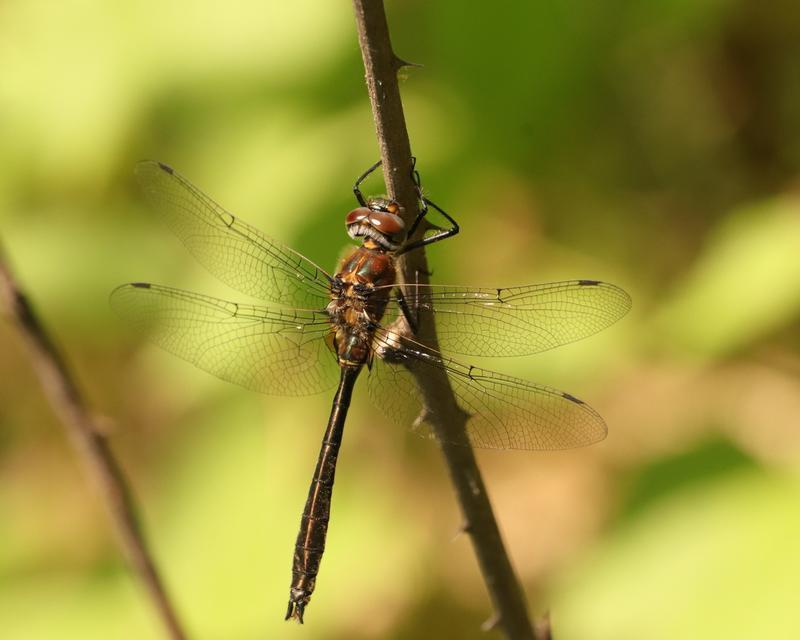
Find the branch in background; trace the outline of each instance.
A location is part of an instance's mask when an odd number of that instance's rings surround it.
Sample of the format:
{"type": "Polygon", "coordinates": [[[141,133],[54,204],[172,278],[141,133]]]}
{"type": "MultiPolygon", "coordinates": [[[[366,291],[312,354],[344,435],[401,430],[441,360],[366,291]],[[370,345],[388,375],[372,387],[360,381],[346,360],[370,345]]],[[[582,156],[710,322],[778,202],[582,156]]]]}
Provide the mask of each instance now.
{"type": "Polygon", "coordinates": [[[12,320],[16,322],[27,346],[32,363],[52,408],[63,424],[88,473],[100,491],[124,552],[138,575],[171,640],[184,640],[186,636],[161,580],[138,520],[135,502],[124,475],[105,438],[97,428],[62,357],[40,323],[27,299],[20,289],[0,250],[0,302],[12,320]]]}
{"type": "MultiPolygon", "coordinates": [[[[465,520],[465,530],[470,534],[484,579],[497,612],[497,623],[508,638],[515,640],[534,638],[523,592],[514,572],[504,546],[473,451],[468,442],[465,426],[468,417],[458,406],[445,372],[431,369],[425,375],[417,377],[433,427],[446,460],[465,520]]],[[[359,41],[366,73],[366,80],[374,117],[388,195],[403,206],[406,225],[410,224],[418,210],[417,192],[411,176],[412,166],[410,145],[398,86],[397,71],[406,64],[396,56],[392,49],[382,0],[354,0],[359,41]]],[[[427,260],[423,249],[404,254],[401,266],[403,282],[428,283],[427,260]]],[[[424,343],[438,349],[432,313],[420,314],[418,334],[424,343]]]]}

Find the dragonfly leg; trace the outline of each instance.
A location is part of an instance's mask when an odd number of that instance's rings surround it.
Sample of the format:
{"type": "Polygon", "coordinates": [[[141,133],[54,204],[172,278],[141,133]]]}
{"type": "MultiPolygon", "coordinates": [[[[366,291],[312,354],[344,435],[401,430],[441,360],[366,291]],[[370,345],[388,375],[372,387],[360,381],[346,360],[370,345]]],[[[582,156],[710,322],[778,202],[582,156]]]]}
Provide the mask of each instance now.
{"type": "Polygon", "coordinates": [[[402,291],[399,287],[396,294],[399,307],[408,325],[411,330],[412,334],[416,334],[418,329],[418,316],[415,316],[410,307],[402,291]]]}
{"type": "Polygon", "coordinates": [[[406,236],[409,238],[413,235],[420,223],[427,213],[428,207],[424,197],[421,182],[421,178],[419,172],[416,168],[416,157],[412,155],[412,171],[411,176],[415,186],[419,203],[419,211],[406,236]]]}
{"type": "Polygon", "coordinates": [[[421,180],[419,172],[416,168],[416,164],[417,160],[416,156],[411,156],[411,164],[412,172],[411,176],[420,197],[421,199],[422,193],[421,180]]]}
{"type": "Polygon", "coordinates": [[[360,189],[361,185],[371,173],[375,171],[383,162],[379,160],[372,165],[362,174],[359,177],[354,184],[353,189],[354,194],[357,200],[362,207],[368,207],[367,203],[360,189]]]}
{"type": "Polygon", "coordinates": [[[460,232],[460,227],[453,217],[428,198],[423,196],[421,201],[423,205],[408,235],[410,236],[415,231],[421,220],[426,214],[428,210],[428,206],[432,207],[437,211],[443,215],[452,226],[446,229],[441,229],[437,227],[440,231],[430,236],[404,245],[396,254],[399,255],[434,243],[456,235],[460,232]]]}
{"type": "Polygon", "coordinates": [[[420,248],[456,235],[460,229],[458,224],[455,219],[423,194],[420,175],[416,168],[416,158],[412,156],[412,178],[416,187],[417,192],[420,203],[420,209],[408,232],[407,237],[411,238],[421,222],[427,214],[429,206],[433,208],[443,215],[452,226],[447,229],[443,229],[436,227],[438,232],[428,237],[407,244],[400,249],[397,253],[398,255],[415,249],[420,248]]]}
{"type": "MultiPolygon", "coordinates": [[[[405,297],[401,287],[397,287],[397,300],[401,311],[408,325],[411,330],[412,334],[417,334],[419,323],[419,297],[415,295],[413,309],[409,302],[405,297]]],[[[419,291],[419,280],[420,270],[415,270],[415,291],[419,291]]],[[[429,271],[422,272],[429,277],[433,274],[429,271]]]]}

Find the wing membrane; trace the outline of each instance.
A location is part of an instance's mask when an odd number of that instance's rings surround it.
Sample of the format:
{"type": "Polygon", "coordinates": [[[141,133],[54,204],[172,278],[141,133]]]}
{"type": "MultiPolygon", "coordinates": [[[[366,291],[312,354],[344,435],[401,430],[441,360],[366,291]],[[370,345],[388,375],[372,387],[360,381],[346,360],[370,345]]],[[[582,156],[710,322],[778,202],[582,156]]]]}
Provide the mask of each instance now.
{"type": "MultiPolygon", "coordinates": [[[[614,285],[592,280],[575,280],[502,289],[478,289],[466,287],[431,285],[405,285],[403,291],[412,313],[434,313],[441,350],[464,355],[479,356],[518,356],[541,352],[588,337],[614,323],[628,312],[632,303],[627,293],[614,285]]],[[[395,298],[387,313],[397,315],[400,308],[395,298]]]]}
{"type": "Polygon", "coordinates": [[[201,264],[222,281],[241,292],[254,297],[297,308],[322,309],[328,303],[330,275],[300,254],[271,239],[253,227],[240,220],[220,206],[182,176],[166,165],[151,160],[137,164],[136,175],[147,199],[158,214],[201,264]]]}
{"type": "Polygon", "coordinates": [[[329,389],[338,381],[338,366],[324,339],[331,326],[325,313],[294,310],[285,310],[233,303],[186,291],[146,283],[124,284],[111,293],[111,307],[134,329],[162,348],[222,379],[259,392],[277,395],[309,395],[329,389]]]}
{"type": "MultiPolygon", "coordinates": [[[[426,370],[442,370],[447,374],[460,406],[470,417],[467,423],[468,436],[473,446],[494,449],[550,450],[573,448],[592,444],[605,438],[608,431],[604,421],[596,411],[570,394],[555,389],[491,371],[458,363],[415,341],[384,330],[378,330],[373,343],[377,354],[369,376],[369,390],[372,401],[391,419],[408,426],[420,415],[422,394],[410,369],[425,376],[426,370]]],[[[432,432],[426,429],[425,434],[431,436],[432,432]]]]}

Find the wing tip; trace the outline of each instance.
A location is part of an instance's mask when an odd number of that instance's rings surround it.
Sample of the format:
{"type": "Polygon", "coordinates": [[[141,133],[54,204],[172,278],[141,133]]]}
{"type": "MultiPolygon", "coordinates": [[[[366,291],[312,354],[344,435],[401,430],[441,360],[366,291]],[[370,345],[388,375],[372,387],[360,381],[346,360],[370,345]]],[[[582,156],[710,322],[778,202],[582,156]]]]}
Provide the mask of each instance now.
{"type": "Polygon", "coordinates": [[[631,295],[625,289],[615,284],[603,281],[587,279],[581,279],[577,281],[578,285],[584,287],[601,287],[613,292],[617,296],[618,307],[617,314],[611,323],[615,322],[625,316],[631,309],[633,305],[633,301],[631,295]]]}
{"type": "Polygon", "coordinates": [[[583,411],[589,414],[591,421],[590,428],[574,441],[558,447],[560,449],[569,449],[587,447],[598,443],[606,439],[608,435],[608,427],[605,421],[600,414],[584,401],[567,392],[560,392],[560,395],[566,400],[571,402],[577,406],[583,411]]]}
{"type": "Polygon", "coordinates": [[[579,405],[585,405],[586,403],[578,398],[569,393],[565,392],[561,392],[562,397],[563,397],[568,400],[579,405]]]}
{"type": "Polygon", "coordinates": [[[109,302],[112,308],[117,309],[119,304],[123,301],[126,295],[131,289],[151,289],[153,285],[151,283],[143,282],[132,282],[123,284],[116,287],[109,293],[109,302]]]}
{"type": "Polygon", "coordinates": [[[170,166],[165,163],[155,160],[145,159],[136,163],[134,171],[135,174],[140,175],[154,171],[162,171],[170,175],[175,174],[175,170],[170,166]]]}
{"type": "Polygon", "coordinates": [[[119,285],[111,291],[111,296],[121,291],[133,288],[142,289],[149,289],[153,287],[152,283],[146,282],[132,282],[119,285]]]}
{"type": "Polygon", "coordinates": [[[627,314],[631,309],[633,305],[633,301],[632,297],[626,290],[621,287],[617,285],[608,285],[612,286],[619,297],[620,301],[621,309],[621,317],[627,314]]]}

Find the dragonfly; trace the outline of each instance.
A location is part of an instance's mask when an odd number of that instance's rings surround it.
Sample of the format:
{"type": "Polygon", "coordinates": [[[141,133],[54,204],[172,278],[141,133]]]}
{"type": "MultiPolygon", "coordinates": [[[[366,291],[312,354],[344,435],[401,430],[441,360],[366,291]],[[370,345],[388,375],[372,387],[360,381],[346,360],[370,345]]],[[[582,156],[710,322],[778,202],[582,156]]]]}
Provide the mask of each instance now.
{"type": "Polygon", "coordinates": [[[420,340],[414,332],[421,313],[433,314],[440,346],[445,352],[473,356],[519,356],[541,352],[590,336],[625,316],[632,303],[627,293],[617,286],[596,280],[577,280],[504,288],[399,283],[396,258],[454,235],[460,230],[455,220],[422,193],[418,173],[412,169],[419,195],[419,212],[407,230],[399,203],[387,197],[364,197],[360,186],[380,162],[361,174],[352,189],[359,205],[344,217],[348,235],[357,242],[333,275],[300,253],[271,238],[227,211],[167,164],[147,160],[136,165],[137,178],[149,205],[203,266],[224,283],[243,294],[270,304],[234,302],[158,284],[135,282],[120,286],[111,293],[111,306],[131,328],[169,352],[222,379],[267,394],[301,396],[336,389],[294,548],[287,618],[302,622],[315,586],[325,546],[337,460],[353,390],[359,374],[366,370],[368,396],[390,419],[434,438],[417,381],[427,373],[446,374],[458,403],[467,416],[467,437],[472,446],[495,449],[551,450],[585,446],[604,439],[608,427],[596,411],[570,393],[453,360],[420,340]],[[419,240],[409,240],[431,207],[445,216],[451,228],[432,225],[419,240]]]}

